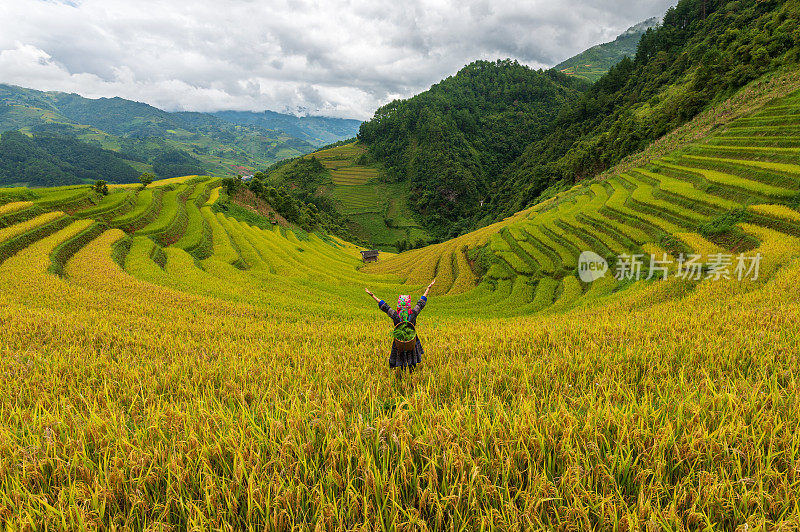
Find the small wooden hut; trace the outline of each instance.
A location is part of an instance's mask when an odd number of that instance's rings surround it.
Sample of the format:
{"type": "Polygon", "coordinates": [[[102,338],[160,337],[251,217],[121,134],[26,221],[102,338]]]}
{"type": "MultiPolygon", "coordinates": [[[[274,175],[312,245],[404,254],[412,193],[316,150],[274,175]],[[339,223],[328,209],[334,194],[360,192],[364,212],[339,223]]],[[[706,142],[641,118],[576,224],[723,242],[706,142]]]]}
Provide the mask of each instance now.
{"type": "Polygon", "coordinates": [[[375,262],[378,260],[379,250],[365,250],[361,251],[363,263],[375,262]]]}

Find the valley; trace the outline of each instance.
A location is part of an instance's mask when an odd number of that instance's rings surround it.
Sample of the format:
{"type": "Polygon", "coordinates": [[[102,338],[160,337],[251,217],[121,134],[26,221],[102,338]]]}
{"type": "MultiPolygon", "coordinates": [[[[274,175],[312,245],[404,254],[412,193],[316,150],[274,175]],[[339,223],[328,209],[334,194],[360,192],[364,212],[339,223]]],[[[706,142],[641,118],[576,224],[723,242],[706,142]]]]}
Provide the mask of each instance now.
{"type": "MultiPolygon", "coordinates": [[[[4,190],[0,216],[2,356],[3,396],[15,398],[3,415],[5,428],[26,420],[23,432],[3,428],[3,454],[9,458],[0,491],[26,508],[16,519],[48,523],[112,523],[137,529],[157,522],[204,528],[223,523],[254,523],[281,530],[297,520],[344,528],[366,521],[548,527],[594,520],[635,528],[654,522],[670,527],[702,517],[717,523],[758,522],[782,523],[794,518],[793,465],[798,461],[795,396],[798,304],[793,287],[800,268],[800,217],[796,208],[800,177],[796,145],[779,134],[797,128],[800,92],[794,91],[708,137],[642,166],[577,187],[509,218],[453,240],[361,265],[359,248],[336,238],[274,226],[264,230],[211,210],[221,191],[217,178],[191,176],[153,183],[145,189],[121,184],[101,199],[86,187],[4,190]],[[760,253],[763,258],[758,279],[680,279],[629,282],[608,276],[591,284],[580,282],[575,270],[580,249],[608,257],[617,253],[668,254],[760,253]],[[392,378],[384,364],[388,327],[376,326],[377,309],[359,294],[365,284],[383,296],[420,290],[433,276],[438,279],[419,328],[426,342],[425,369],[412,377],[392,378]],[[714,235],[697,232],[732,211],[738,217],[714,235]],[[758,501],[779,492],[771,501],[724,509],[729,499],[758,501]],[[772,470],[759,484],[740,482],[772,470]],[[709,492],[695,499],[697,484],[709,492]],[[474,264],[486,259],[483,276],[474,264]],[[78,478],[95,478],[92,489],[78,478]],[[759,434],[771,433],[769,447],[759,434]]],[[[338,187],[372,178],[348,169],[352,146],[320,154],[338,187]]]]}
{"type": "Polygon", "coordinates": [[[606,59],[600,70],[534,69],[514,59],[475,60],[415,96],[382,103],[367,122],[263,112],[170,113],[120,98],[84,101],[78,96],[13,88],[17,102],[0,108],[0,173],[0,449],[0,527],[12,530],[643,530],[794,530],[800,528],[800,327],[800,2],[681,0],[657,20],[630,28],[639,36],[586,51],[606,59]],[[407,294],[415,305],[425,295],[408,337],[392,336],[407,294]],[[413,350],[422,363],[390,368],[391,351],[413,350]]]}

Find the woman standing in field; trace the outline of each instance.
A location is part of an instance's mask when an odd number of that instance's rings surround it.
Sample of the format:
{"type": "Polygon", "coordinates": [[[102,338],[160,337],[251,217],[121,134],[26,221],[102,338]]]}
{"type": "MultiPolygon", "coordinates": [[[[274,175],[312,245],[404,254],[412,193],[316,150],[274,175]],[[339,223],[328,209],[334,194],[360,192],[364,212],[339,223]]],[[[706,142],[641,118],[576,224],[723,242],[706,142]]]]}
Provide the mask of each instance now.
{"type": "MultiPolygon", "coordinates": [[[[393,321],[395,326],[403,322],[408,322],[415,326],[417,317],[427,303],[427,298],[429,291],[435,282],[435,278],[428,286],[418,302],[412,309],[409,295],[399,295],[397,309],[392,309],[385,301],[378,299],[367,287],[365,290],[378,304],[379,308],[389,316],[393,321]]],[[[389,362],[391,368],[399,367],[413,372],[416,365],[421,362],[424,351],[418,336],[417,336],[414,351],[399,352],[393,341],[389,362]]]]}

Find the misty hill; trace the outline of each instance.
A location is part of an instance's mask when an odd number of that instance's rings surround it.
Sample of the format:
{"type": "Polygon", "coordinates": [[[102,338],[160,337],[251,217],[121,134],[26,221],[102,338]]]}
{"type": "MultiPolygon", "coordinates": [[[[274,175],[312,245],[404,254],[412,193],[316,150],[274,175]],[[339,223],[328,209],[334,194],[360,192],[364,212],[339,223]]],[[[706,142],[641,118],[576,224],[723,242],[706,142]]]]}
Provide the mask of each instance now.
{"type": "Polygon", "coordinates": [[[262,112],[236,111],[222,111],[211,113],[215,116],[236,124],[255,126],[268,129],[281,131],[319,147],[344,139],[354,137],[358,132],[361,121],[357,120],[316,116],[296,116],[267,110],[262,112]]]}
{"type": "Polygon", "coordinates": [[[661,20],[657,17],[653,17],[630,27],[613,41],[594,46],[560,63],[553,68],[562,72],[593,82],[601,78],[609,69],[620,61],[626,56],[634,57],[641,36],[649,29],[655,27],[661,20]]]}

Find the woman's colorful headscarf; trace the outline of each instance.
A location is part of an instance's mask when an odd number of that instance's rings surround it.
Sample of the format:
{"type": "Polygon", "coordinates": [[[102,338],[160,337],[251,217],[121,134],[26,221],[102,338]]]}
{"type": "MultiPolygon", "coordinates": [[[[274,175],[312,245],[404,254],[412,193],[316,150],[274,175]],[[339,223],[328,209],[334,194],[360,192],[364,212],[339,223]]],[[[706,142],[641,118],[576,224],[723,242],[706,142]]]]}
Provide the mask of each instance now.
{"type": "Polygon", "coordinates": [[[411,300],[409,295],[399,295],[398,301],[397,312],[402,321],[408,321],[412,306],[411,305],[411,300]]]}

